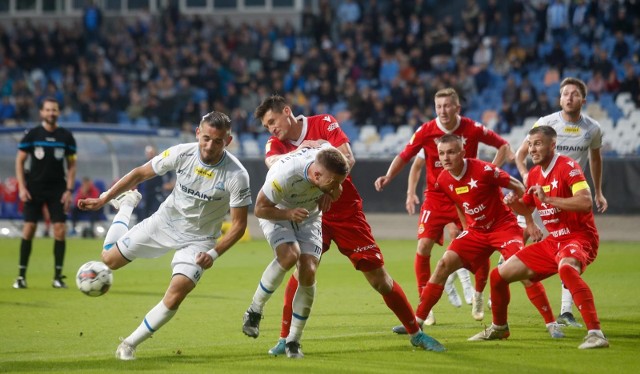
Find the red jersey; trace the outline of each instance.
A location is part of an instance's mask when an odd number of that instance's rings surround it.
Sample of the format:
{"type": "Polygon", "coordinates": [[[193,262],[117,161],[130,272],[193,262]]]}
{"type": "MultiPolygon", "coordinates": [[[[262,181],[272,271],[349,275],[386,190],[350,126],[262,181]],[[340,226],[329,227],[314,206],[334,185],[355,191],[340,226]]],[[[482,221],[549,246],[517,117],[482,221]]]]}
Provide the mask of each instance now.
{"type": "MultiPolygon", "coordinates": [[[[327,140],[332,146],[337,147],[349,142],[348,138],[342,130],[334,117],[328,114],[305,117],[301,116],[296,117],[298,120],[302,119],[302,131],[299,139],[295,141],[288,141],[282,142],[276,137],[270,137],[266,144],[265,157],[285,154],[297,149],[300,144],[305,140],[327,140]]],[[[342,184],[343,190],[339,199],[332,204],[330,210],[323,214],[323,218],[332,220],[337,219],[341,220],[353,216],[354,204],[360,210],[362,206],[362,200],[352,181],[350,174],[342,184]]]]}
{"type": "Polygon", "coordinates": [[[442,192],[463,210],[468,227],[482,231],[498,230],[505,225],[517,224],[516,217],[502,201],[503,196],[501,188],[509,185],[510,175],[492,164],[478,159],[465,159],[465,164],[460,176],[456,177],[445,171],[438,176],[435,189],[442,192]]]}
{"type": "MultiPolygon", "coordinates": [[[[594,220],[593,212],[575,212],[563,211],[549,204],[542,203],[531,194],[524,194],[523,199],[524,203],[537,208],[543,224],[550,234],[546,239],[556,241],[564,241],[573,239],[577,237],[587,241],[592,244],[593,248],[597,249],[599,240],[598,234],[594,220]]],[[[588,187],[582,170],[578,163],[569,157],[556,153],[550,164],[545,171],[538,165],[530,169],[527,181],[527,188],[536,185],[540,185],[548,196],[565,198],[572,197],[574,192],[588,187]]]]}
{"type": "MultiPolygon", "coordinates": [[[[453,130],[449,131],[441,124],[438,118],[423,124],[413,135],[411,139],[399,156],[407,163],[418,153],[420,149],[424,149],[425,155],[425,161],[427,176],[427,183],[425,191],[425,196],[428,191],[433,191],[437,179],[440,173],[443,169],[439,160],[436,140],[446,134],[452,133],[461,137],[465,151],[465,158],[476,158],[478,151],[478,144],[483,143],[498,148],[509,143],[494,132],[477,122],[465,117],[460,117],[459,122],[453,130]]],[[[429,194],[429,198],[433,199],[439,196],[443,198],[440,193],[436,192],[435,194],[429,194]]]]}

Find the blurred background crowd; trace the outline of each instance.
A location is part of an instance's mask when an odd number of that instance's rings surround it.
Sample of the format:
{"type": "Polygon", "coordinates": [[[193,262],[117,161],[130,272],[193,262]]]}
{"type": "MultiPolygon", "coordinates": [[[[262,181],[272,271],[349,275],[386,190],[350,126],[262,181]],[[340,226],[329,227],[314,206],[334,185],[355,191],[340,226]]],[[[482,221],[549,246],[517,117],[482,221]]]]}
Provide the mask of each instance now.
{"type": "MultiPolygon", "coordinates": [[[[613,102],[619,93],[629,93],[636,106],[640,105],[639,57],[640,53],[640,1],[630,0],[539,0],[487,1],[454,0],[446,6],[436,0],[321,0],[303,11],[301,26],[277,22],[278,13],[270,13],[263,22],[234,24],[214,15],[183,15],[174,0],[158,15],[145,14],[134,19],[117,18],[106,20],[99,7],[89,6],[77,23],[45,25],[22,20],[0,27],[0,122],[5,126],[38,121],[38,103],[45,96],[57,97],[62,106],[61,121],[122,124],[127,126],[180,128],[196,125],[203,114],[214,109],[231,114],[235,133],[256,137],[264,131],[251,115],[263,97],[275,93],[286,95],[298,114],[332,113],[346,126],[372,125],[390,131],[404,124],[414,127],[434,117],[432,100],[435,90],[453,85],[462,96],[464,115],[487,122],[500,133],[507,133],[527,119],[556,111],[560,78],[571,74],[588,82],[590,100],[613,102]]],[[[614,121],[623,115],[615,105],[604,108],[614,121]]]]}

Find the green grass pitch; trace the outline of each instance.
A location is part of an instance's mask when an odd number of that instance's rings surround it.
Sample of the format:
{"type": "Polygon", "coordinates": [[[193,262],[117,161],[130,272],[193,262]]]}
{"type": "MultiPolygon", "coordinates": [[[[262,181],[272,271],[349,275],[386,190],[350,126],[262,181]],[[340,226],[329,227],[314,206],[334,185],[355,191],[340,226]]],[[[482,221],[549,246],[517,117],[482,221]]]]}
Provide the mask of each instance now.
{"type": "MultiPolygon", "coordinates": [[[[435,308],[437,324],[424,330],[447,346],[448,352],[435,353],[414,349],[406,337],[394,335],[390,328],[398,323],[381,298],[351,266],[350,262],[333,248],[324,258],[318,272],[317,296],[302,342],[305,359],[299,360],[267,356],[267,350],[278,340],[284,283],[266,306],[259,339],[249,339],[241,333],[242,316],[249,303],[264,268],[273,255],[263,239],[240,243],[219,259],[184,303],[175,317],[152,338],[138,347],[136,362],[120,362],[113,357],[120,337],[127,336],[140,322],[148,310],[162,298],[170,277],[170,255],[152,260],[140,259],[114,273],[114,284],[108,294],[97,298],[86,297],[75,288],[74,274],[85,261],[99,259],[101,240],[68,239],[65,271],[70,288],[66,290],[52,289],[51,282],[53,269],[52,243],[51,239],[36,239],[27,278],[29,290],[13,290],[11,285],[17,273],[19,239],[0,239],[0,372],[57,372],[64,373],[115,372],[125,370],[148,373],[165,372],[184,373],[221,372],[388,373],[396,372],[461,373],[503,372],[510,373],[640,373],[640,299],[638,291],[640,280],[640,243],[602,243],[599,257],[584,275],[594,294],[603,329],[610,340],[611,348],[586,351],[576,349],[586,334],[586,329],[566,328],[567,338],[556,340],[550,338],[539,315],[529,303],[520,284],[513,284],[510,323],[512,335],[508,340],[495,342],[468,342],[467,338],[480,331],[491,319],[488,309],[483,322],[474,321],[467,306],[455,309],[444,296],[435,308]]],[[[413,268],[415,241],[380,241],[389,272],[403,287],[414,307],[417,299],[413,268]]],[[[559,312],[560,284],[557,276],[544,282],[555,313],[559,312]]],[[[437,246],[432,257],[432,267],[442,253],[442,248],[437,246]]]]}

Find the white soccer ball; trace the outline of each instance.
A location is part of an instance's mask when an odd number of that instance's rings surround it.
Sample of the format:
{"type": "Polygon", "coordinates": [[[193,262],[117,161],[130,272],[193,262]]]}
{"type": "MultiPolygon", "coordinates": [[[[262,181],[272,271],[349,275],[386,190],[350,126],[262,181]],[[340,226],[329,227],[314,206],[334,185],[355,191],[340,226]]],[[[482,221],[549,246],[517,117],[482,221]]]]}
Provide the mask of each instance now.
{"type": "Polygon", "coordinates": [[[79,269],[76,276],[76,285],[80,291],[89,296],[95,297],[103,295],[109,290],[113,280],[112,271],[104,263],[96,261],[91,261],[82,265],[79,269]]]}

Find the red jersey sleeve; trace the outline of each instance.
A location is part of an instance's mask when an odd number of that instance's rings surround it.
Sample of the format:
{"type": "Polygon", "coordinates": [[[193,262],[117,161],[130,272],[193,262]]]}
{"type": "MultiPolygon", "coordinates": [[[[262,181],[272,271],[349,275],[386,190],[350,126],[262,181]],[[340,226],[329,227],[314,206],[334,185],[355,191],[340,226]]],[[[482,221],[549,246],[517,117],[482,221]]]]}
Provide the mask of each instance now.
{"type": "Polygon", "coordinates": [[[497,149],[508,143],[505,139],[493,131],[489,129],[480,123],[477,122],[473,125],[477,127],[482,131],[479,131],[479,141],[483,143],[491,146],[497,149]]]}
{"type": "Polygon", "coordinates": [[[411,161],[411,160],[423,147],[425,132],[425,126],[428,124],[423,124],[412,136],[408,143],[403,150],[398,156],[407,163],[411,161]]]}

